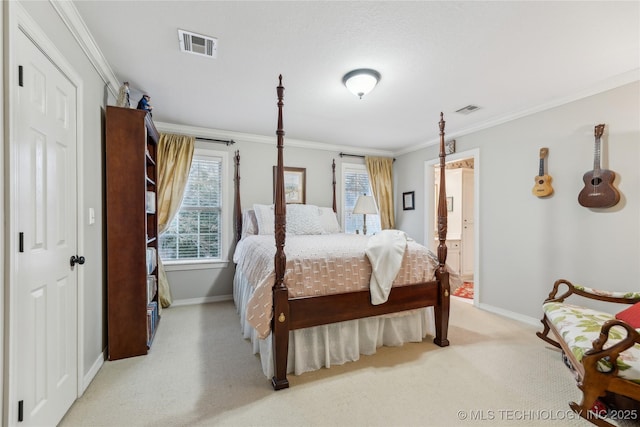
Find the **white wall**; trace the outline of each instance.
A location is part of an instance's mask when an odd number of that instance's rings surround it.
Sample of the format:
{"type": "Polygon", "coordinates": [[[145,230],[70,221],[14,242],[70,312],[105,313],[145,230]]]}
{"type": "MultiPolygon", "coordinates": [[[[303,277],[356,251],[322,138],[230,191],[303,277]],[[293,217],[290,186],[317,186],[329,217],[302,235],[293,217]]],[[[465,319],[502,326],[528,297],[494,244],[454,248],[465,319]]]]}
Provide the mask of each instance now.
{"type": "MultiPolygon", "coordinates": [[[[474,149],[480,151],[479,208],[479,274],[475,279],[479,286],[479,303],[493,310],[539,319],[541,315],[541,305],[556,278],[564,278],[586,285],[610,290],[637,291],[640,253],[640,83],[636,82],[484,130],[456,138],[457,152],[474,149]],[[594,125],[606,123],[603,145],[602,167],[610,169],[617,173],[616,185],[623,196],[616,207],[603,210],[588,209],[578,205],[577,196],[583,186],[582,175],[593,168],[594,140],[594,125]],[[538,171],[539,151],[541,147],[549,147],[547,166],[555,192],[550,198],[540,199],[530,194],[538,171]]],[[[396,172],[396,195],[406,191],[416,191],[416,211],[398,211],[398,226],[421,242],[424,235],[424,161],[437,158],[437,147],[432,146],[399,157],[394,167],[396,172]]]]}

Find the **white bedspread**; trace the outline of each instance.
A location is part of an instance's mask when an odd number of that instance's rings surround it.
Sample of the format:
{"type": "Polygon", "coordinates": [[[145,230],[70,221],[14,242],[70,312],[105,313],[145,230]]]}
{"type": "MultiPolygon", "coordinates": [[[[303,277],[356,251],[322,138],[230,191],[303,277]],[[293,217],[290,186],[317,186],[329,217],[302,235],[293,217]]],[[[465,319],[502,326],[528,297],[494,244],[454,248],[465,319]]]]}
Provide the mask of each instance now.
{"type": "MultiPolygon", "coordinates": [[[[285,250],[287,259],[284,280],[290,297],[313,296],[335,294],[369,289],[372,267],[365,253],[369,236],[341,234],[330,235],[309,235],[287,236],[285,250]]],[[[257,329],[260,338],[266,338],[270,332],[272,313],[272,288],[274,281],[274,262],[275,250],[274,237],[266,235],[249,236],[239,243],[234,254],[234,261],[255,289],[247,306],[247,321],[257,329]]],[[[399,286],[432,281],[438,265],[435,256],[426,248],[412,240],[408,242],[399,271],[394,275],[393,286],[399,286]]]]}
{"type": "Polygon", "coordinates": [[[407,245],[407,238],[405,232],[398,230],[382,230],[369,238],[365,252],[372,266],[372,271],[370,283],[371,304],[378,305],[386,302],[388,298],[392,285],[400,269],[407,245]]]}

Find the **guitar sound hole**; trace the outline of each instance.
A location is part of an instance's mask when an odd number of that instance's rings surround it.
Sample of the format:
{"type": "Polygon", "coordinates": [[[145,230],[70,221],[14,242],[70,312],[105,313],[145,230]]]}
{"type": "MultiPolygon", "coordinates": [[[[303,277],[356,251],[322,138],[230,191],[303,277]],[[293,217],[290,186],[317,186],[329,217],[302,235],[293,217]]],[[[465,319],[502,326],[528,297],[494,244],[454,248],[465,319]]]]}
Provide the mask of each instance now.
{"type": "Polygon", "coordinates": [[[541,185],[544,184],[544,180],[539,180],[538,183],[539,184],[541,185]]]}
{"type": "Polygon", "coordinates": [[[591,182],[592,185],[595,186],[599,185],[602,181],[602,179],[598,177],[596,177],[592,179],[591,182]]]}

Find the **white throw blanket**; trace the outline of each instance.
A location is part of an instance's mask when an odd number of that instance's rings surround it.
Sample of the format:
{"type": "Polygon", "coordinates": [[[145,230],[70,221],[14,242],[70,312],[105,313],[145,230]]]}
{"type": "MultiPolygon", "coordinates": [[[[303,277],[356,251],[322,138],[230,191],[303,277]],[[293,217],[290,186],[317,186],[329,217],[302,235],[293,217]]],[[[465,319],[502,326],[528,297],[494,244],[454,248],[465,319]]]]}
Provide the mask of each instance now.
{"type": "Polygon", "coordinates": [[[407,236],[403,231],[397,230],[383,230],[369,238],[365,252],[372,266],[372,273],[370,282],[371,304],[378,305],[387,301],[392,284],[399,272],[407,245],[407,236]]]}

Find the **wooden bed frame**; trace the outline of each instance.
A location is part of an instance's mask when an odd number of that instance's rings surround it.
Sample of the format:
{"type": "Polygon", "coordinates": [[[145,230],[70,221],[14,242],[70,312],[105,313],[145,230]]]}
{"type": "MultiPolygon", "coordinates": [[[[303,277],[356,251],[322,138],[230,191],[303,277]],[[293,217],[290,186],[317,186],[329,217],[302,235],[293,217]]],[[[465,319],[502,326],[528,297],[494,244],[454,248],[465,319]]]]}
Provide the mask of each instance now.
{"type": "MultiPolygon", "coordinates": [[[[370,290],[319,296],[290,298],[284,280],[286,261],[285,249],[286,209],[284,186],[284,164],[283,159],[284,135],[282,114],[284,89],[280,74],[277,89],[278,102],[276,187],[275,192],[275,236],[276,254],[274,259],[275,273],[275,282],[273,286],[273,299],[272,340],[274,364],[274,375],[271,381],[274,389],[278,390],[289,387],[287,376],[287,361],[289,341],[289,331],[321,325],[433,306],[435,315],[435,344],[442,347],[450,345],[447,337],[450,306],[450,292],[449,275],[445,267],[447,248],[445,243],[447,230],[447,220],[445,174],[444,123],[442,112],[439,120],[440,138],[439,156],[440,160],[440,181],[438,199],[438,241],[437,256],[439,265],[436,271],[436,280],[427,282],[392,288],[387,302],[379,305],[371,305],[370,290]]],[[[242,220],[239,191],[239,152],[235,153],[235,215],[237,240],[241,238],[242,220]]],[[[332,165],[333,173],[333,210],[336,211],[335,160],[332,165]]]]}

